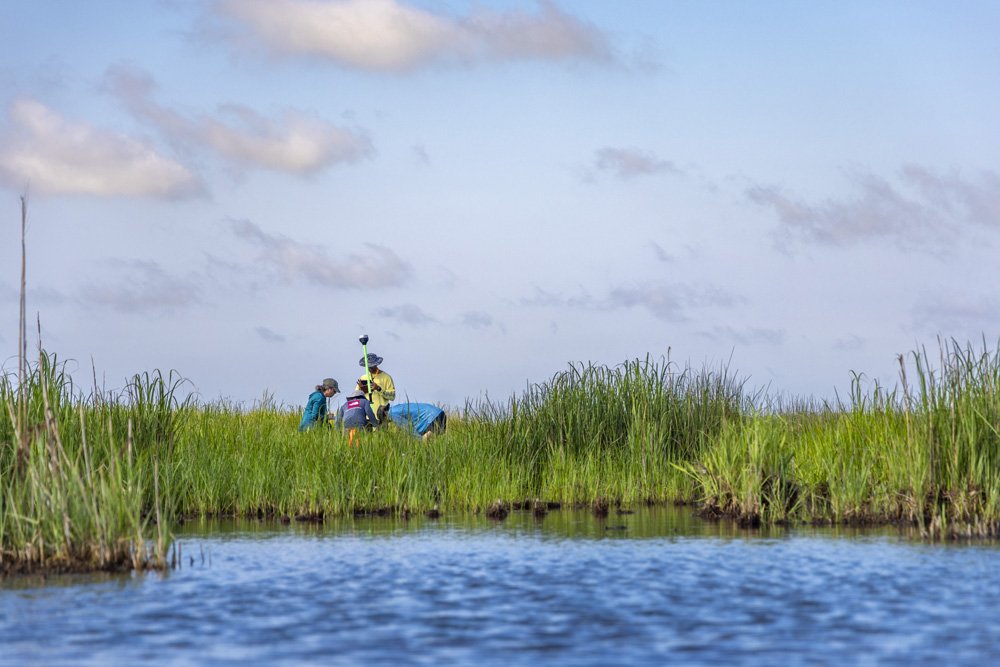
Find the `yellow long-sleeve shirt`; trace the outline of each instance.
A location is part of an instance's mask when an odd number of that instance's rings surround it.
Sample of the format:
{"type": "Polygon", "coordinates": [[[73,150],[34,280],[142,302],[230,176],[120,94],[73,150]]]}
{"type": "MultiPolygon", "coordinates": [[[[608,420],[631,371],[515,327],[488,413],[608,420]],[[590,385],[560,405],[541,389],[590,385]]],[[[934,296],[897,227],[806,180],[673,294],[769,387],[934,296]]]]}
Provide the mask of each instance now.
{"type": "Polygon", "coordinates": [[[390,404],[396,398],[396,393],[393,381],[390,375],[378,368],[371,376],[373,383],[377,384],[382,388],[372,392],[369,399],[373,410],[377,413],[379,407],[390,404]]]}

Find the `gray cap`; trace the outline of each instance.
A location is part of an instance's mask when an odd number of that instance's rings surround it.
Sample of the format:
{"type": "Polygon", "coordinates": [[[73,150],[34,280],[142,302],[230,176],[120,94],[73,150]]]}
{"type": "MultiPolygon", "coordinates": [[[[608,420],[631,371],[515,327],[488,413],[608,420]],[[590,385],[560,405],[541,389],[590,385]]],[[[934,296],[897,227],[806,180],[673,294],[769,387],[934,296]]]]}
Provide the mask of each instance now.
{"type": "Polygon", "coordinates": [[[347,395],[347,398],[362,398],[366,396],[365,392],[360,389],[356,389],[351,393],[347,395]]]}
{"type": "Polygon", "coordinates": [[[339,386],[336,380],[332,378],[327,378],[323,380],[322,385],[325,388],[332,388],[335,392],[339,392],[339,386]]]}

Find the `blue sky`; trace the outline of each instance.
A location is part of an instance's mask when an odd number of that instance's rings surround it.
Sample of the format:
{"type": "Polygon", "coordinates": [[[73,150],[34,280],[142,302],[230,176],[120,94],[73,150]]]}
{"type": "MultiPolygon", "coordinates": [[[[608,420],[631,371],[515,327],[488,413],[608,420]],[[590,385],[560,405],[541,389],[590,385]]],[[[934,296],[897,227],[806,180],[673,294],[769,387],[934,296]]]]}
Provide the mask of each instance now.
{"type": "Polygon", "coordinates": [[[649,354],[698,367],[728,362],[731,372],[778,395],[825,398],[847,393],[853,373],[894,385],[900,355],[943,338],[994,346],[1000,335],[996,249],[1000,233],[999,7],[991,2],[794,2],[278,0],[71,3],[40,0],[6,7],[0,35],[0,216],[0,348],[5,369],[16,367],[21,194],[28,192],[28,312],[41,319],[43,346],[68,361],[78,384],[120,387],[134,372],[178,370],[203,398],[252,402],[266,393],[295,406],[327,375],[348,384],[360,374],[358,334],[365,332],[404,396],[454,406],[486,396],[500,400],[579,361],[613,365],[649,354]]]}

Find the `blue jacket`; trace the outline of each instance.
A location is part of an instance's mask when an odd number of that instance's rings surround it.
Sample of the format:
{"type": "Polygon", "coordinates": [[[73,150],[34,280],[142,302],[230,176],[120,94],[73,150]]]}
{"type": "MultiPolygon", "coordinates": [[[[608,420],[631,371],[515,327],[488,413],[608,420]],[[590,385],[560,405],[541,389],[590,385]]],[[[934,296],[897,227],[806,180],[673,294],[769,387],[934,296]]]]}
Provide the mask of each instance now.
{"type": "Polygon", "coordinates": [[[299,431],[305,431],[317,424],[324,424],[327,412],[327,403],[326,398],[321,391],[315,391],[310,395],[304,410],[301,422],[299,427],[299,431]]]}
{"type": "Polygon", "coordinates": [[[420,437],[433,428],[440,431],[444,431],[446,424],[446,414],[439,408],[431,404],[407,402],[391,406],[388,412],[389,418],[401,428],[409,432],[416,437],[420,437]]]}

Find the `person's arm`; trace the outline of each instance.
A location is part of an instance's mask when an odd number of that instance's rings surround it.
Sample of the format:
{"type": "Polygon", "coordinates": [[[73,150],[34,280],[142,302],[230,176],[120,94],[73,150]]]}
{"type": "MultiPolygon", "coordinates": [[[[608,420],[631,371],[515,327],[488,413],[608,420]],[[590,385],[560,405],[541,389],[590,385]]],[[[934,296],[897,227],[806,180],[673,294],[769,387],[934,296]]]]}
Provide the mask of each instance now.
{"type": "Polygon", "coordinates": [[[370,401],[365,400],[363,403],[366,417],[371,424],[376,428],[380,425],[375,414],[372,409],[370,401]]]}
{"type": "Polygon", "coordinates": [[[381,388],[381,393],[383,397],[387,402],[391,402],[395,400],[396,394],[392,378],[388,374],[380,372],[377,376],[375,381],[381,388]]]}

